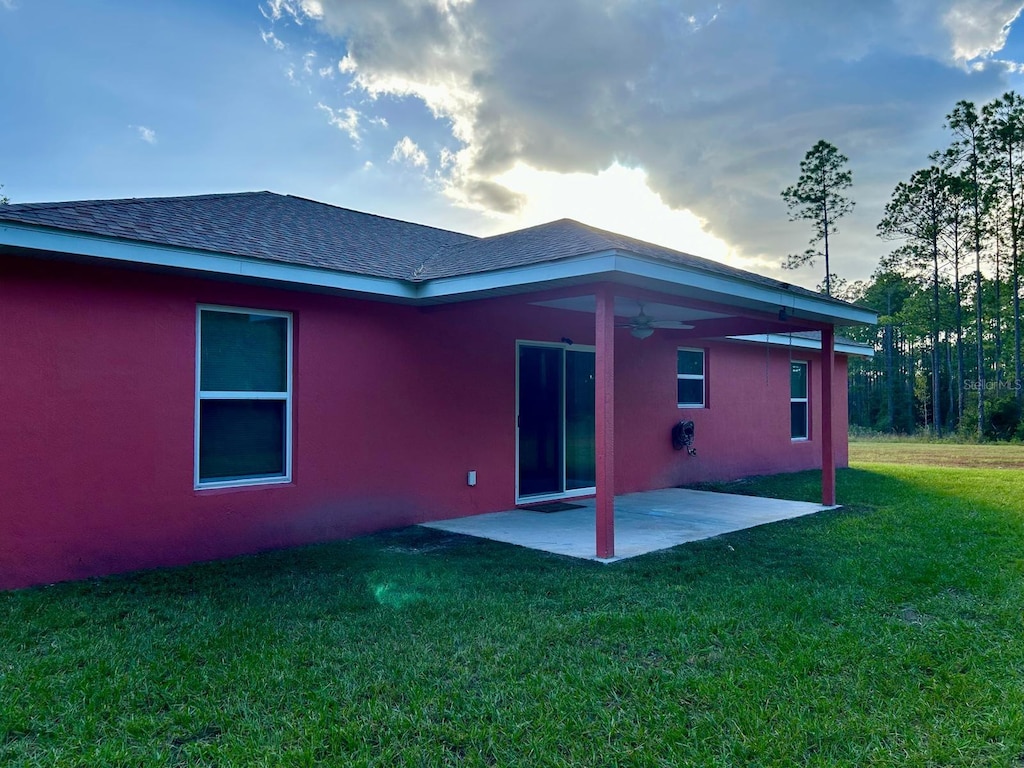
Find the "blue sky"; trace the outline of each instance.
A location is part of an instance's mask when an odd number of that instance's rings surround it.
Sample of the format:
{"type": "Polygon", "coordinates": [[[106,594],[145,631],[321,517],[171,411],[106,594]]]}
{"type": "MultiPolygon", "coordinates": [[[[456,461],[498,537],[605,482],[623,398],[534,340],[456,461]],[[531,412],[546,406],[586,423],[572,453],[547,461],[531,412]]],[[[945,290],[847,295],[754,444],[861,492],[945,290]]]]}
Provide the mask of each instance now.
{"type": "MultiPolygon", "coordinates": [[[[59,0],[0,0],[0,46],[7,62],[0,83],[0,182],[13,202],[166,195],[266,189],[482,235],[566,216],[773,275],[785,254],[805,249],[809,227],[789,222],[778,191],[794,181],[802,154],[819,138],[829,139],[850,157],[857,207],[833,242],[835,271],[851,279],[866,277],[890,245],[875,238],[875,225],[894,185],[927,162],[928,153],[944,145],[943,118],[960,98],[981,103],[1009,89],[1023,90],[1024,23],[1016,21],[1024,0],[862,0],[856,3],[810,3],[803,0],[325,0],[78,2],[59,0]]],[[[816,268],[786,277],[810,287],[821,279],[816,268]]]]}

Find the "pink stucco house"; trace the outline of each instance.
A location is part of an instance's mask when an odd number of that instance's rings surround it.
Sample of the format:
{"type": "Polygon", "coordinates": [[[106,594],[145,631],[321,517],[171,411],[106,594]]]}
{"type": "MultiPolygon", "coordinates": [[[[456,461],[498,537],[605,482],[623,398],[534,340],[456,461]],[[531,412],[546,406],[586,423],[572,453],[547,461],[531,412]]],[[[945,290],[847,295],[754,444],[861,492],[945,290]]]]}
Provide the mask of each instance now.
{"type": "Polygon", "coordinates": [[[823,501],[834,501],[834,468],[846,464],[846,358],[867,350],[834,337],[836,326],[874,323],[874,313],[781,282],[567,220],[488,238],[479,238],[266,192],[187,197],[0,206],[0,589],[215,558],[581,495],[597,496],[595,547],[600,557],[614,552],[613,494],[696,482],[822,467],[823,501]],[[694,422],[696,455],[674,449],[670,431],[681,419],[694,422]]]}

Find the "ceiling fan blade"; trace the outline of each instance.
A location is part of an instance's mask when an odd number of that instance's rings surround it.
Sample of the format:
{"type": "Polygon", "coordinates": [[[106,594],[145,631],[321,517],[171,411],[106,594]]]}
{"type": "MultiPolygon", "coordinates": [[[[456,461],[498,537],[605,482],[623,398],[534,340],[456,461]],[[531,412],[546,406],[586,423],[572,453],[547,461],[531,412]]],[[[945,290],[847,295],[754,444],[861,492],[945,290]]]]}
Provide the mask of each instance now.
{"type": "Polygon", "coordinates": [[[655,328],[684,330],[693,329],[695,326],[676,320],[655,320],[650,322],[650,325],[655,328]]]}

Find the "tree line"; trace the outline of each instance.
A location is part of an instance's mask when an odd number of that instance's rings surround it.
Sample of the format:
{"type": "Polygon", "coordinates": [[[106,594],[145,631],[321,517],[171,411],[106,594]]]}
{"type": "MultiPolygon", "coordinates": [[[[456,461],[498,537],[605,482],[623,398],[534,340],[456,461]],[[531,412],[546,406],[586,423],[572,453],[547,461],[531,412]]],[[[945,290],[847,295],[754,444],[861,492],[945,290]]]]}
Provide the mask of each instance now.
{"type": "Polygon", "coordinates": [[[846,335],[875,347],[874,359],[850,359],[850,426],[895,433],[911,433],[925,429],[937,435],[953,433],[980,439],[1024,439],[1020,287],[1024,224],[1024,98],[1012,91],[978,108],[971,101],[959,101],[944,121],[950,143],[927,158],[928,164],[897,184],[878,224],[878,235],[893,246],[868,280],[851,283],[826,279],[831,294],[878,310],[880,318],[877,328],[850,329],[846,335]]]}

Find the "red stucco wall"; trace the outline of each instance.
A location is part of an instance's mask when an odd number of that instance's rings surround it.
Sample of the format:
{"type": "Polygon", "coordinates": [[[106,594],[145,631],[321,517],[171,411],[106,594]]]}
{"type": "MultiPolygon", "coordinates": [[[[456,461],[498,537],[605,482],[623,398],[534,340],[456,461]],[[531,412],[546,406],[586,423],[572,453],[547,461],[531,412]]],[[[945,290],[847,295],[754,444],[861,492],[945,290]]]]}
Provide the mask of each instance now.
{"type": "MultiPolygon", "coordinates": [[[[622,364],[617,366],[616,389],[616,492],[624,492],[696,482],[802,470],[821,467],[820,424],[820,355],[814,351],[773,347],[766,351],[763,345],[723,341],[677,343],[668,334],[656,335],[640,343],[626,335],[621,337],[622,364]],[[650,371],[665,368],[665,359],[673,361],[676,347],[705,348],[707,401],[704,409],[677,408],[674,376],[652,376],[650,371]],[[790,439],[789,373],[791,360],[809,361],[810,395],[810,438],[804,442],[790,439]],[[696,457],[671,450],[661,438],[672,418],[694,420],[696,457]],[[652,429],[658,439],[649,439],[652,429]]],[[[846,357],[837,356],[833,403],[833,429],[838,441],[837,466],[847,467],[846,357]]]]}
{"type": "MultiPolygon", "coordinates": [[[[199,560],[340,537],[427,520],[509,508],[515,504],[515,340],[593,342],[593,315],[531,306],[518,297],[422,309],[199,279],[4,257],[0,261],[0,511],[0,589],[199,560]],[[196,306],[199,302],[294,312],[293,483],[234,489],[193,491],[196,306]],[[464,477],[470,468],[478,471],[478,486],[469,489],[464,477]]],[[[641,343],[622,331],[616,337],[616,483],[619,492],[820,466],[816,429],[817,375],[812,361],[812,440],[794,445],[788,434],[788,354],[772,349],[766,384],[764,347],[730,343],[711,344],[708,355],[709,409],[680,411],[675,404],[675,340],[662,332],[641,343]],[[672,451],[668,430],[682,416],[696,421],[698,456],[672,451]]],[[[837,435],[846,435],[845,364],[841,357],[835,410],[837,435]]],[[[844,439],[838,465],[846,464],[844,439]]]]}

